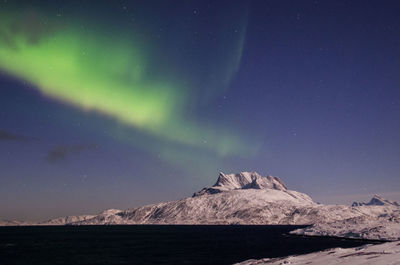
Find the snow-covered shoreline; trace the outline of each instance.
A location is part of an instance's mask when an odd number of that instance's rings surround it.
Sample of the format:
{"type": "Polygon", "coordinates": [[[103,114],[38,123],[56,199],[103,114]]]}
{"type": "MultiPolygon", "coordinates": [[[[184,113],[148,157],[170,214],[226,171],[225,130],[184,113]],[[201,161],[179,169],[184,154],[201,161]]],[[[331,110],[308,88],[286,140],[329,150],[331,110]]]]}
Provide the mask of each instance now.
{"type": "Polygon", "coordinates": [[[338,264],[345,265],[359,265],[363,264],[386,265],[396,265],[400,264],[400,241],[374,245],[366,245],[354,248],[335,248],[303,255],[296,255],[282,258],[278,258],[255,260],[249,260],[239,263],[241,265],[275,265],[288,264],[299,265],[303,264],[330,265],[334,265],[338,264]]]}

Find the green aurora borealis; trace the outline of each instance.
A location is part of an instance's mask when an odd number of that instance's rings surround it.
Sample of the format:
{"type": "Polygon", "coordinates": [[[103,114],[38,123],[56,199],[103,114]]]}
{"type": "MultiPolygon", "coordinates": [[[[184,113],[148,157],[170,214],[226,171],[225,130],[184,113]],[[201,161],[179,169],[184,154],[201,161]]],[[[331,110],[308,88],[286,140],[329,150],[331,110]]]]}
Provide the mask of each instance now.
{"type": "Polygon", "coordinates": [[[62,216],[94,213],[111,208],[126,209],[151,203],[181,199],[215,182],[219,172],[230,173],[249,171],[280,177],[290,189],[304,192],[320,203],[349,203],[368,200],[372,194],[389,195],[387,199],[400,201],[400,81],[398,71],[400,48],[400,1],[305,1],[149,0],[81,1],[69,0],[2,0],[0,4],[0,219],[42,220],[62,216]]]}
{"type": "MultiPolygon", "coordinates": [[[[160,140],[184,146],[208,150],[219,156],[247,154],[255,152],[233,129],[209,123],[199,122],[186,114],[187,108],[192,108],[195,101],[191,95],[191,84],[175,72],[172,78],[152,77],[152,72],[160,72],[160,66],[148,62],[153,61],[151,47],[137,37],[132,37],[127,34],[111,34],[107,28],[83,28],[76,22],[62,23],[31,10],[20,14],[2,13],[0,31],[0,66],[1,70],[33,85],[44,95],[85,111],[92,111],[109,117],[129,128],[148,134],[160,140]]],[[[226,88],[239,66],[244,41],[245,27],[229,57],[230,68],[221,78],[221,92],[226,88]]],[[[144,147],[144,143],[136,143],[144,147]]],[[[212,94],[218,94],[215,90],[212,94]]]]}

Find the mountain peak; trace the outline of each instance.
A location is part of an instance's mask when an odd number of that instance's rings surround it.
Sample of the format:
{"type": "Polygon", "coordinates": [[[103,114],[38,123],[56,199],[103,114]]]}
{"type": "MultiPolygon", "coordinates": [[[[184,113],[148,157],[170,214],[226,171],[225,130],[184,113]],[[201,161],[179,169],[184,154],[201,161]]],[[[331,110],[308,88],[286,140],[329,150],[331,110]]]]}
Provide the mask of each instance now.
{"type": "Polygon", "coordinates": [[[368,204],[371,205],[384,205],[386,204],[386,200],[382,197],[379,195],[375,194],[368,204]]]}
{"type": "Polygon", "coordinates": [[[353,202],[352,206],[382,206],[389,205],[400,206],[400,204],[397,202],[392,201],[384,199],[382,196],[375,194],[371,200],[367,203],[359,202],[353,202]]]}
{"type": "Polygon", "coordinates": [[[265,177],[261,176],[256,172],[242,172],[234,174],[225,174],[220,172],[216,183],[212,187],[204,188],[200,191],[193,194],[193,198],[194,197],[206,194],[213,194],[222,192],[226,191],[242,189],[268,189],[283,190],[287,190],[285,185],[278,177],[274,177],[269,175],[265,177]]]}

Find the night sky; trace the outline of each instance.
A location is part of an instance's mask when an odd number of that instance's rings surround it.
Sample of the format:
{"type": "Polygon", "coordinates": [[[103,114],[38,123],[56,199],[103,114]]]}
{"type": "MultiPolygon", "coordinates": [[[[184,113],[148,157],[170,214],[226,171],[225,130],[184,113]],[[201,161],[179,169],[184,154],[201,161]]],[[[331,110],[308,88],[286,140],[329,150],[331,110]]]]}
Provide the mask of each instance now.
{"type": "Polygon", "coordinates": [[[22,1],[0,0],[0,219],[16,219],[39,220],[59,216],[95,213],[108,208],[127,209],[145,204],[184,198],[203,187],[214,184],[219,172],[256,171],[262,175],[280,176],[290,189],[309,194],[316,201],[327,203],[350,203],[354,200],[367,200],[376,192],[390,199],[400,200],[400,3],[395,1],[103,1],[22,1]]]}

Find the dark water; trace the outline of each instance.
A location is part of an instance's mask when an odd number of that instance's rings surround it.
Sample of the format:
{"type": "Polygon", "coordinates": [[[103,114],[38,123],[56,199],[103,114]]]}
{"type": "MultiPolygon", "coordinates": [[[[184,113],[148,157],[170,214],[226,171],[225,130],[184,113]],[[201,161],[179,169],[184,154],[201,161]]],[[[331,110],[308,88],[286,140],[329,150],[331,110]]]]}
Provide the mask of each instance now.
{"type": "Polygon", "coordinates": [[[38,264],[42,265],[49,264],[53,265],[58,264],[230,264],[253,258],[275,257],[312,252],[334,247],[352,247],[362,245],[366,242],[351,240],[344,240],[329,238],[309,238],[289,236],[286,233],[300,226],[143,226],[92,226],[26,227],[0,227],[0,264],[38,264]]]}

